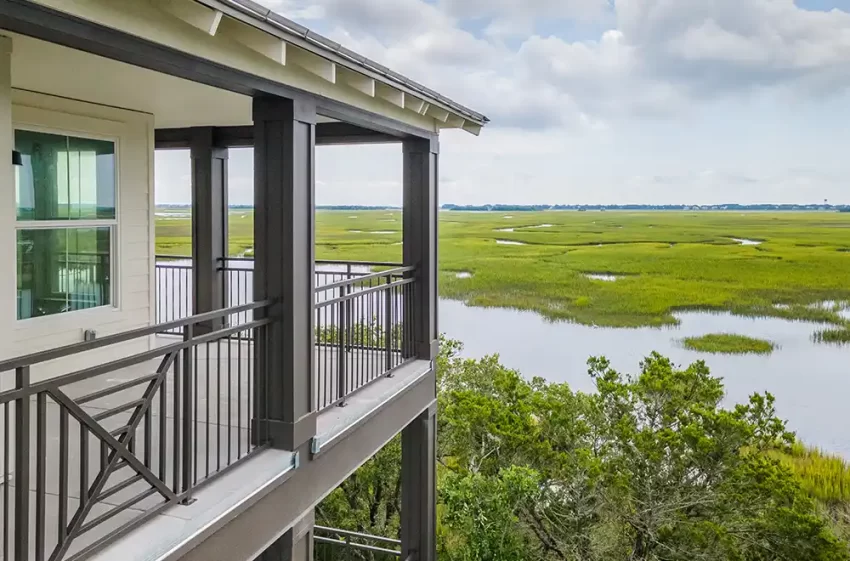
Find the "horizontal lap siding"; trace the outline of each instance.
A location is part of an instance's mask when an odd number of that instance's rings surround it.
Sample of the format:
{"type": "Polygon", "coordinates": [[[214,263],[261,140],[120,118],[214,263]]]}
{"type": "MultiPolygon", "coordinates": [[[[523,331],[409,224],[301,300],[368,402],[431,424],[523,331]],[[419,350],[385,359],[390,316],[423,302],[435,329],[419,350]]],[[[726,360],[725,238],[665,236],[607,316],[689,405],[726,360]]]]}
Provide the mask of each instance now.
{"type": "MultiPolygon", "coordinates": [[[[28,123],[70,132],[117,137],[119,150],[118,243],[114,253],[116,260],[113,278],[115,306],[91,309],[22,321],[12,318],[6,322],[6,330],[13,344],[3,352],[6,358],[82,341],[84,330],[91,329],[100,337],[149,325],[152,321],[153,207],[153,119],[151,115],[13,90],[13,120],[20,125],[28,123]]],[[[53,363],[46,363],[33,369],[33,379],[41,379],[149,349],[152,341],[145,339],[102,349],[53,363]]],[[[14,188],[5,193],[14,207],[14,188]]],[[[7,239],[5,249],[14,248],[14,241],[7,239]]],[[[6,235],[14,237],[14,230],[9,226],[6,235]]],[[[6,274],[15,276],[16,272],[9,266],[6,274]]],[[[8,287],[11,283],[7,279],[2,285],[8,287]]]]}

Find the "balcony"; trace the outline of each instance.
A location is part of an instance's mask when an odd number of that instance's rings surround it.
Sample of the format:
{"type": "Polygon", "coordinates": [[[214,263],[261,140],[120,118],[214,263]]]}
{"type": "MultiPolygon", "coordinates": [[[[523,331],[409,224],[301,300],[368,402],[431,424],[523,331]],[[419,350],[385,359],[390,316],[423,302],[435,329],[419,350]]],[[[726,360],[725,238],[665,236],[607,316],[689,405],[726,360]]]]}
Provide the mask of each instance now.
{"type": "MultiPolygon", "coordinates": [[[[287,480],[302,460],[298,451],[274,449],[267,421],[275,379],[264,363],[270,349],[275,301],[253,301],[253,270],[251,260],[230,260],[222,265],[228,288],[228,308],[191,316],[191,265],[174,258],[157,262],[157,321],[155,325],[0,362],[0,372],[14,373],[14,385],[0,392],[1,454],[7,478],[0,492],[1,559],[114,559],[116,542],[127,536],[158,551],[177,547],[216,524],[223,525],[246,506],[246,498],[261,496],[287,480]]],[[[415,283],[413,268],[388,264],[320,262],[316,264],[314,369],[312,375],[312,410],[318,414],[310,451],[314,458],[350,434],[388,402],[419,382],[431,369],[428,361],[415,360],[411,340],[415,283]]]]}

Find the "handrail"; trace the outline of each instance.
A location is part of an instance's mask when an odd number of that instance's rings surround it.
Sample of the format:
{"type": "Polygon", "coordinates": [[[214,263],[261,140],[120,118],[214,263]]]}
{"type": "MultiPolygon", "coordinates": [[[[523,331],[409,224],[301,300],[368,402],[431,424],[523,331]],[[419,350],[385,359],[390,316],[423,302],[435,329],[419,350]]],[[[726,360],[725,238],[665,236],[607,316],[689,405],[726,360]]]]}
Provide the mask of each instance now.
{"type": "MultiPolygon", "coordinates": [[[[391,267],[399,266],[398,262],[359,261],[341,260],[315,260],[315,264],[320,265],[341,265],[364,266],[391,267]]],[[[192,255],[180,255],[156,254],[154,259],[181,260],[192,260],[192,255]]],[[[229,256],[219,259],[223,261],[239,261],[246,262],[255,260],[255,257],[249,257],[229,256]]]]}
{"type": "MultiPolygon", "coordinates": [[[[33,383],[25,388],[17,388],[0,392],[0,404],[28,395],[59,386],[72,384],[107,373],[146,362],[159,357],[172,354],[192,347],[222,339],[239,332],[270,324],[272,320],[267,318],[221,329],[171,344],[157,347],[153,349],[69,373],[40,382],[33,383]]],[[[25,367],[36,363],[29,362],[18,367],[25,367]]]]}
{"type": "Polygon", "coordinates": [[[396,267],[400,264],[396,262],[385,262],[363,261],[334,260],[333,260],[316,260],[315,264],[332,265],[342,265],[365,266],[376,266],[383,267],[381,266],[396,267]]]}
{"type": "Polygon", "coordinates": [[[315,288],[315,293],[318,293],[357,283],[378,279],[390,276],[396,276],[408,272],[414,271],[416,267],[408,266],[402,266],[394,269],[373,273],[357,277],[353,279],[346,279],[318,287],[315,288]]]}
{"type": "Polygon", "coordinates": [[[146,336],[153,335],[166,331],[234,314],[253,310],[271,305],[271,301],[266,300],[199,314],[181,319],[140,328],[88,341],[79,342],[6,360],[0,362],[0,372],[10,371],[20,367],[33,365],[75,354],[84,352],[146,336]]]}
{"type": "MultiPolygon", "coordinates": [[[[334,304],[338,304],[355,298],[359,298],[376,292],[379,292],[413,283],[415,279],[411,278],[406,278],[389,283],[368,288],[332,299],[321,302],[317,302],[315,305],[315,309],[323,308],[334,304]]],[[[358,281],[361,279],[355,279],[358,281]]]]}
{"type": "Polygon", "coordinates": [[[314,541],[321,543],[325,543],[345,547],[378,553],[401,557],[401,552],[397,550],[393,550],[361,543],[349,542],[342,540],[324,537],[325,536],[314,536],[314,541]]]}
{"type": "Polygon", "coordinates": [[[401,545],[401,540],[379,536],[372,535],[358,532],[316,525],[313,528],[320,531],[331,532],[344,536],[366,539],[370,539],[376,541],[381,541],[397,545],[401,545]]]}

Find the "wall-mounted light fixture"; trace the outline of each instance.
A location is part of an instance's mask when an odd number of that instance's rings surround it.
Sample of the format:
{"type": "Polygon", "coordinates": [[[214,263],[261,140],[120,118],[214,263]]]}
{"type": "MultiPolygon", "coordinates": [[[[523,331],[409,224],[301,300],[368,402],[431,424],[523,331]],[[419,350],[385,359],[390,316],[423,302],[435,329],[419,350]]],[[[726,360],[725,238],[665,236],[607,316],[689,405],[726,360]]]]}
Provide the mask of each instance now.
{"type": "Polygon", "coordinates": [[[16,166],[21,166],[23,165],[22,156],[20,152],[13,150],[12,153],[12,164],[16,166]]]}

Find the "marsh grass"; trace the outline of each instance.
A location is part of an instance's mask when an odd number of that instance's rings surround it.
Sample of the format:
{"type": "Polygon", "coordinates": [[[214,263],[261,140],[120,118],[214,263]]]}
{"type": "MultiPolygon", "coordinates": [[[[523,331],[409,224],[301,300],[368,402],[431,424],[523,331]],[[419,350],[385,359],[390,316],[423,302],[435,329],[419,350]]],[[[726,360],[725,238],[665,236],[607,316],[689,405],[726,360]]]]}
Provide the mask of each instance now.
{"type": "Polygon", "coordinates": [[[797,475],[803,488],[810,496],[829,504],[842,503],[850,500],[850,466],[843,458],[823,452],[818,449],[805,446],[797,441],[788,451],[768,451],[769,456],[779,461],[797,475]]]}
{"type": "MultiPolygon", "coordinates": [[[[850,257],[839,250],[850,247],[850,213],[816,213],[654,212],[515,212],[508,219],[501,213],[440,212],[440,294],[478,306],[503,307],[535,311],[548,318],[606,327],[634,327],[674,325],[676,310],[717,310],[748,316],[766,316],[819,322],[844,327],[850,324],[834,310],[809,307],[824,300],[850,301],[850,257]],[[601,271],[618,276],[617,282],[601,282],[586,278],[585,273],[601,271]],[[730,238],[765,240],[759,246],[743,246],[730,238]],[[528,244],[517,246],[496,245],[496,238],[528,244]],[[456,271],[475,271],[474,278],[456,278],[456,271]],[[501,228],[514,228],[514,232],[494,232],[501,228]]],[[[401,211],[317,211],[317,259],[400,261],[402,257],[401,211]],[[393,234],[371,234],[377,231],[393,231],[393,234]],[[352,235],[352,228],[364,232],[352,235]]],[[[157,252],[171,254],[190,254],[190,219],[157,216],[157,252]]],[[[237,255],[253,247],[253,212],[234,209],[229,224],[231,255],[237,255]]]]}
{"type": "Polygon", "coordinates": [[[697,337],[690,337],[682,339],[682,343],[685,348],[696,351],[719,354],[771,354],[776,347],[773,342],[735,334],[719,333],[717,334],[709,334],[697,337]]]}

